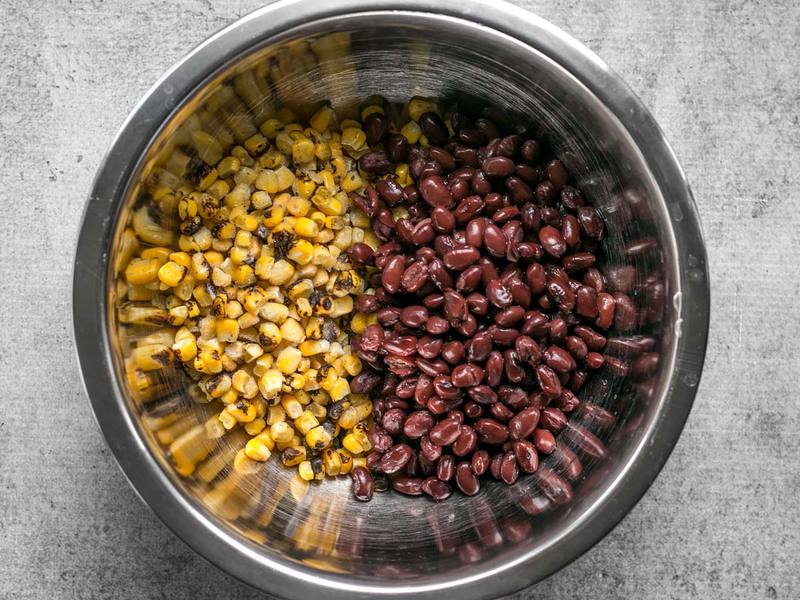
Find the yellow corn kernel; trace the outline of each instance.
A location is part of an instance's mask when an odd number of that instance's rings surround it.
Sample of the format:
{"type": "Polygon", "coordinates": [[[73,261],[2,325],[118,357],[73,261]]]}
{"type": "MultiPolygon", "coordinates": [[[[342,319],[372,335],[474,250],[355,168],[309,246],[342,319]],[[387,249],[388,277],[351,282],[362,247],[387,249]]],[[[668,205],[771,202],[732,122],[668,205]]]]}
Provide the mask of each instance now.
{"type": "Polygon", "coordinates": [[[259,311],[259,315],[263,319],[280,324],[288,317],[289,308],[286,305],[275,302],[266,302],[259,311]]]}
{"type": "Polygon", "coordinates": [[[268,400],[277,397],[281,391],[283,383],[283,376],[279,370],[270,368],[266,370],[259,380],[258,386],[263,397],[268,400]]]}
{"type": "Polygon", "coordinates": [[[300,298],[308,298],[314,290],[313,284],[311,280],[306,278],[295,280],[291,285],[289,285],[286,291],[290,299],[295,301],[300,298]]]}
{"type": "Polygon", "coordinates": [[[294,275],[296,269],[288,261],[281,259],[274,263],[267,278],[270,284],[275,285],[284,285],[288,283],[294,275]]]}
{"type": "Polygon", "coordinates": [[[244,356],[245,362],[249,363],[263,355],[264,350],[259,344],[255,343],[249,343],[244,345],[244,356]]]}
{"type": "Polygon", "coordinates": [[[287,318],[281,326],[280,331],[283,340],[287,341],[293,344],[298,344],[305,339],[305,333],[301,325],[293,318],[287,318]]]}
{"type": "Polygon", "coordinates": [[[281,399],[281,406],[283,407],[287,417],[294,420],[300,417],[304,411],[303,407],[296,397],[296,396],[289,394],[285,394],[281,399]]]}
{"type": "Polygon", "coordinates": [[[361,360],[358,356],[351,354],[347,354],[342,357],[342,364],[345,370],[349,375],[353,377],[359,374],[362,370],[363,366],[361,360]]]}
{"type": "Polygon", "coordinates": [[[248,435],[255,436],[259,434],[263,431],[266,426],[266,423],[263,418],[257,418],[243,426],[248,435]]]}
{"type": "Polygon", "coordinates": [[[352,318],[350,325],[352,332],[361,335],[369,324],[373,324],[377,322],[377,317],[376,313],[357,313],[352,318]]]}
{"type": "Polygon", "coordinates": [[[306,460],[298,464],[298,474],[300,478],[304,481],[310,481],[314,479],[314,473],[310,461],[306,460]]]}
{"type": "Polygon", "coordinates": [[[285,347],[279,354],[276,360],[276,366],[282,374],[291,374],[295,372],[299,366],[302,355],[299,349],[292,347],[285,347]]]}
{"type": "Polygon", "coordinates": [[[128,283],[135,285],[144,285],[158,280],[160,265],[158,259],[148,259],[134,258],[128,264],[125,270],[125,276],[128,283]]]}
{"type": "Polygon", "coordinates": [[[315,159],[314,147],[314,143],[310,140],[306,138],[298,139],[292,144],[291,153],[293,162],[297,165],[307,163],[315,159]]]}
{"type": "Polygon", "coordinates": [[[330,316],[333,312],[335,307],[333,299],[327,295],[320,298],[314,308],[315,314],[319,315],[330,316]]]}
{"type": "Polygon", "coordinates": [[[247,399],[251,399],[255,397],[258,392],[258,387],[253,377],[245,370],[240,369],[235,371],[231,379],[232,386],[236,391],[240,392],[243,397],[247,399]]]}
{"type": "Polygon", "coordinates": [[[231,388],[231,377],[226,373],[220,373],[209,378],[204,381],[203,386],[207,395],[212,398],[220,398],[228,392],[231,388]]]}
{"type": "Polygon", "coordinates": [[[307,380],[305,373],[297,373],[293,375],[289,385],[292,389],[297,391],[301,390],[305,387],[307,380]]]}
{"type": "MultiPolygon", "coordinates": [[[[307,409],[318,419],[324,419],[327,415],[327,409],[322,405],[315,401],[309,403],[307,409]]],[[[338,434],[338,431],[334,432],[334,436],[338,434]]]]}
{"type": "Polygon", "coordinates": [[[243,308],[249,313],[256,314],[264,302],[265,300],[265,296],[263,292],[259,287],[249,288],[245,294],[243,301],[243,308]]]}
{"type": "Polygon", "coordinates": [[[341,136],[341,145],[349,153],[356,153],[365,148],[366,144],[366,136],[363,130],[355,126],[345,127],[345,123],[343,122],[343,128],[341,136]]]}
{"type": "Polygon", "coordinates": [[[422,134],[420,126],[413,120],[407,123],[401,128],[400,133],[405,137],[409,144],[415,144],[419,141],[422,134]]]}
{"type": "Polygon", "coordinates": [[[319,422],[312,412],[308,410],[304,410],[299,417],[297,417],[294,421],[295,428],[303,435],[307,434],[312,428],[319,426],[319,422]]]}
{"type": "Polygon", "coordinates": [[[313,356],[327,352],[330,348],[330,342],[323,339],[319,339],[315,340],[306,340],[299,344],[298,348],[303,356],[313,356]]]}
{"type": "Polygon", "coordinates": [[[318,109],[310,119],[309,124],[318,132],[323,133],[328,130],[335,119],[335,114],[333,110],[330,106],[323,106],[318,109]]]}
{"type": "Polygon", "coordinates": [[[278,191],[282,191],[287,189],[291,186],[295,179],[295,175],[291,170],[284,166],[281,166],[275,171],[277,180],[278,191]]]}
{"type": "Polygon", "coordinates": [[[169,315],[167,319],[169,324],[175,326],[179,326],[184,323],[188,316],[188,307],[184,304],[179,304],[169,309],[169,315]]]}
{"type": "Polygon", "coordinates": [[[216,323],[216,336],[220,341],[227,342],[233,342],[238,338],[239,332],[239,324],[235,319],[229,318],[225,318],[221,319],[218,319],[216,323]]]}
{"type": "Polygon", "coordinates": [[[351,432],[344,436],[342,440],[342,444],[345,450],[346,450],[353,455],[357,455],[368,450],[358,442],[355,435],[351,432]]]}
{"type": "Polygon", "coordinates": [[[410,176],[409,165],[405,163],[400,163],[395,169],[395,174],[397,178],[397,183],[404,187],[408,185],[413,182],[410,176]]]}
{"type": "Polygon", "coordinates": [[[256,278],[254,270],[250,265],[242,264],[234,268],[231,277],[233,283],[241,287],[245,287],[256,283],[256,278]]]}
{"type": "Polygon", "coordinates": [[[352,462],[352,466],[353,468],[358,467],[367,468],[367,463],[366,458],[365,456],[362,456],[358,457],[353,457],[352,462]]]}
{"type": "Polygon", "coordinates": [[[319,451],[329,446],[332,440],[332,434],[327,430],[325,425],[321,425],[311,429],[311,430],[306,433],[305,437],[305,441],[309,448],[319,451]]]}
{"type": "Polygon", "coordinates": [[[304,318],[310,317],[312,313],[312,309],[309,300],[306,298],[303,297],[296,299],[295,307],[299,317],[304,318]]]}
{"type": "Polygon", "coordinates": [[[284,466],[295,466],[306,460],[306,451],[305,446],[299,445],[297,446],[292,446],[283,450],[281,457],[281,461],[284,466]]]}
{"type": "Polygon", "coordinates": [[[192,337],[185,337],[179,340],[178,340],[176,336],[176,340],[172,347],[172,350],[176,357],[183,362],[188,362],[194,359],[197,354],[197,344],[194,335],[188,334],[192,337]]]}
{"type": "Polygon", "coordinates": [[[342,448],[337,450],[337,453],[341,462],[340,475],[345,475],[349,474],[352,468],[353,464],[353,458],[351,453],[347,449],[342,448]]]}
{"type": "Polygon", "coordinates": [[[277,445],[278,444],[288,443],[292,441],[294,434],[291,425],[284,421],[279,421],[270,426],[270,435],[277,445]]]}
{"type": "Polygon", "coordinates": [[[215,349],[207,348],[203,348],[195,358],[193,364],[194,369],[201,373],[210,374],[216,374],[221,372],[223,367],[219,352],[215,349]]]}
{"type": "Polygon", "coordinates": [[[287,257],[299,265],[304,265],[309,263],[313,257],[313,247],[311,243],[305,240],[296,240],[292,245],[287,253],[287,257]]]}
{"type": "Polygon", "coordinates": [[[235,427],[239,423],[237,419],[226,410],[219,413],[218,418],[226,430],[229,430],[235,427]]]}
{"type": "Polygon", "coordinates": [[[262,134],[255,134],[244,141],[244,146],[250,155],[257,156],[266,150],[269,144],[268,140],[262,134]]]}
{"type": "Polygon", "coordinates": [[[273,205],[271,208],[264,212],[264,216],[262,222],[267,228],[272,229],[279,225],[284,220],[285,214],[284,209],[275,205],[275,201],[273,201],[273,205]]]}
{"type": "Polygon", "coordinates": [[[420,116],[426,112],[438,112],[438,108],[436,102],[421,97],[415,96],[408,103],[407,107],[410,118],[415,121],[419,120],[420,116]]]}
{"type": "Polygon", "coordinates": [[[245,453],[247,457],[253,460],[263,462],[269,459],[271,455],[271,451],[263,439],[257,436],[249,440],[248,441],[245,447],[245,453]]]}
{"type": "Polygon", "coordinates": [[[280,404],[275,404],[267,408],[267,423],[270,427],[276,423],[281,422],[286,420],[286,416],[285,411],[280,404]]]}
{"type": "Polygon", "coordinates": [[[239,422],[244,423],[252,421],[256,418],[256,409],[254,404],[244,399],[238,399],[240,400],[226,406],[225,410],[239,422]]]}
{"type": "Polygon", "coordinates": [[[322,455],[323,467],[326,475],[332,477],[338,476],[340,474],[342,467],[342,462],[341,457],[338,451],[332,448],[328,448],[323,451],[322,455]]]}
{"type": "Polygon", "coordinates": [[[337,422],[343,429],[352,429],[360,422],[367,418],[372,412],[373,406],[371,401],[368,400],[359,404],[352,405],[344,410],[337,422]]]}
{"type": "Polygon", "coordinates": [[[319,233],[319,226],[312,220],[306,217],[299,217],[295,224],[295,233],[299,236],[307,238],[315,238],[319,233]]]}
{"type": "Polygon", "coordinates": [[[229,156],[220,161],[217,166],[217,170],[220,177],[224,179],[235,175],[241,167],[241,162],[237,157],[229,156]]]}
{"type": "Polygon", "coordinates": [[[269,118],[262,123],[259,128],[263,135],[270,139],[274,139],[277,134],[283,127],[283,123],[275,118],[269,118]]]}
{"type": "Polygon", "coordinates": [[[346,192],[353,192],[365,186],[364,182],[356,171],[349,171],[341,181],[341,185],[342,189],[346,192]]]}

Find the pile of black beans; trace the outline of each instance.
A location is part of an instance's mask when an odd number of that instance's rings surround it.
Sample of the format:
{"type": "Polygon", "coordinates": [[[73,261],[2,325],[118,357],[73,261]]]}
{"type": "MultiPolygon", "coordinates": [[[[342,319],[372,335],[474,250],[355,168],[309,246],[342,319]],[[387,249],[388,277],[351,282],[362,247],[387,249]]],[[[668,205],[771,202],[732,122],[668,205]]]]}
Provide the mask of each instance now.
{"type": "Polygon", "coordinates": [[[407,495],[428,495],[438,501],[448,498],[456,485],[464,494],[475,495],[487,475],[512,485],[522,473],[537,472],[540,456],[553,453],[571,412],[580,404],[576,395],[592,372],[605,364],[606,329],[629,331],[637,324],[637,312],[630,296],[606,292],[604,275],[595,267],[605,224],[595,208],[587,204],[560,161],[547,156],[538,140],[518,135],[502,136],[493,121],[451,114],[452,136],[439,114],[427,112],[418,121],[429,146],[411,145],[401,134],[390,134],[378,114],[365,124],[373,149],[359,160],[362,170],[379,176],[391,172],[396,164],[407,163],[414,183],[403,187],[389,174],[352,199],[367,214],[382,245],[376,251],[362,243],[349,250],[353,261],[378,268],[370,282],[376,293],[359,296],[356,305],[359,312],[377,312],[377,322],[351,341],[366,367],[351,383],[352,392],[373,395],[374,410],[367,467],[353,470],[354,493],[361,501],[370,499],[374,490],[390,488],[407,495]],[[395,207],[404,207],[408,217],[393,218],[395,207]]]}

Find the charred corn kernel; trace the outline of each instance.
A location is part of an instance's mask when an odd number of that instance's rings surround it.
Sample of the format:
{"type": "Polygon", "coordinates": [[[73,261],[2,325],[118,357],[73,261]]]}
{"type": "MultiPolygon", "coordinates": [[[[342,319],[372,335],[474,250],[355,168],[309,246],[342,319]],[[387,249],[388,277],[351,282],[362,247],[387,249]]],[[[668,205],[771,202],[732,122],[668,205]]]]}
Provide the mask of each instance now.
{"type": "Polygon", "coordinates": [[[365,186],[364,182],[361,178],[358,173],[354,171],[349,171],[351,172],[347,172],[341,183],[342,189],[346,192],[354,192],[365,186]]]}
{"type": "Polygon", "coordinates": [[[298,474],[301,479],[305,481],[310,481],[314,479],[314,472],[311,465],[311,461],[305,460],[298,465],[298,474]]]}
{"type": "Polygon", "coordinates": [[[249,459],[261,462],[267,461],[271,455],[271,450],[261,437],[257,436],[247,441],[245,448],[245,453],[249,459]]]}
{"type": "Polygon", "coordinates": [[[179,305],[172,307],[169,311],[168,321],[170,325],[178,326],[184,323],[188,316],[188,307],[184,304],[179,304],[179,305]]]}
{"type": "Polygon", "coordinates": [[[353,464],[353,458],[351,453],[343,448],[336,451],[339,456],[341,463],[339,474],[344,475],[349,474],[352,468],[353,464]]]}
{"type": "Polygon", "coordinates": [[[360,404],[352,405],[344,410],[338,420],[338,424],[344,429],[352,429],[360,422],[367,418],[372,413],[373,405],[369,400],[360,404]]]}
{"type": "Polygon", "coordinates": [[[283,208],[276,206],[273,200],[273,206],[265,212],[262,221],[265,226],[271,229],[277,226],[284,220],[285,212],[283,208]]]}
{"type": "Polygon", "coordinates": [[[312,356],[324,353],[328,351],[331,343],[323,339],[319,339],[317,340],[307,340],[299,344],[298,348],[303,356],[312,356]]]}
{"type": "Polygon", "coordinates": [[[216,374],[222,372],[222,363],[219,352],[215,349],[205,348],[198,353],[193,362],[194,369],[201,373],[210,374],[216,374]]]}
{"type": "Polygon", "coordinates": [[[299,317],[304,318],[310,317],[312,313],[312,308],[308,299],[303,297],[296,299],[296,309],[299,317]]]}
{"type": "Polygon", "coordinates": [[[274,263],[267,278],[270,284],[275,285],[284,285],[288,283],[294,275],[296,269],[288,261],[281,259],[274,263]]]}
{"type": "Polygon", "coordinates": [[[297,391],[301,390],[305,387],[307,380],[306,374],[295,373],[292,377],[290,384],[291,389],[297,391]]]}
{"type": "Polygon", "coordinates": [[[333,313],[335,306],[333,300],[330,296],[322,296],[318,301],[314,308],[315,314],[320,315],[329,316],[333,313]]]}
{"type": "Polygon", "coordinates": [[[362,370],[363,366],[361,360],[358,356],[351,354],[347,354],[342,357],[342,364],[344,368],[349,375],[353,377],[359,374],[362,370]]]}
{"type": "Polygon", "coordinates": [[[283,340],[287,341],[293,344],[298,344],[305,339],[305,333],[301,325],[293,318],[289,318],[280,326],[280,332],[283,340]]]}
{"type": "Polygon", "coordinates": [[[255,156],[259,155],[267,149],[269,143],[266,137],[260,134],[255,134],[244,141],[244,146],[250,155],[255,156]]]}
{"type": "Polygon", "coordinates": [[[323,467],[326,475],[332,477],[338,476],[340,474],[342,467],[342,462],[341,457],[338,451],[331,448],[328,448],[323,451],[322,455],[323,467]]]}
{"type": "Polygon", "coordinates": [[[283,377],[280,371],[276,369],[267,369],[260,378],[258,383],[259,389],[263,397],[268,400],[277,397],[281,391],[283,383],[283,377]]]}
{"type": "Polygon", "coordinates": [[[256,283],[256,278],[254,270],[250,265],[244,264],[240,264],[234,268],[231,278],[233,283],[241,287],[252,285],[256,283]]]}
{"type": "MultiPolygon", "coordinates": [[[[323,406],[315,401],[309,403],[307,409],[318,419],[324,419],[327,415],[327,409],[323,406]]],[[[339,432],[338,431],[333,434],[335,435],[339,432]]]]}
{"type": "Polygon", "coordinates": [[[291,442],[294,435],[291,425],[284,421],[279,421],[270,426],[270,435],[276,444],[288,443],[291,442]]]}
{"type": "Polygon", "coordinates": [[[298,465],[306,459],[306,450],[304,446],[299,445],[297,446],[292,446],[283,450],[281,457],[281,461],[284,466],[294,466],[298,465]]]}
{"type": "Polygon", "coordinates": [[[147,259],[135,258],[129,262],[125,270],[125,277],[129,284],[140,285],[151,283],[157,280],[159,275],[159,261],[156,259],[147,259]]]}
{"type": "Polygon", "coordinates": [[[286,256],[291,260],[300,265],[304,265],[309,263],[313,257],[313,247],[311,243],[305,240],[297,240],[292,244],[286,256]]]}
{"type": "Polygon", "coordinates": [[[332,440],[332,434],[326,429],[325,425],[321,425],[311,429],[311,430],[306,433],[305,437],[305,441],[309,448],[318,451],[323,449],[329,446],[332,440]]]}
{"type": "Polygon", "coordinates": [[[248,312],[254,314],[258,312],[265,300],[265,296],[262,290],[256,287],[248,289],[244,297],[242,307],[248,312]]]}
{"type": "Polygon", "coordinates": [[[422,134],[421,128],[415,120],[412,120],[407,123],[401,128],[400,133],[405,137],[409,144],[415,144],[419,141],[422,134]]]}
{"type": "Polygon", "coordinates": [[[342,123],[343,128],[341,136],[341,143],[343,148],[349,152],[357,152],[363,149],[366,145],[366,136],[363,130],[359,127],[355,126],[345,127],[345,122],[342,123]]]}
{"type": "Polygon", "coordinates": [[[172,350],[178,360],[185,362],[193,361],[197,354],[197,344],[193,335],[190,337],[186,337],[179,340],[176,340],[172,347],[172,350]]]}
{"type": "Polygon", "coordinates": [[[291,347],[286,347],[279,353],[275,363],[280,372],[284,374],[292,374],[297,370],[302,356],[301,352],[297,348],[291,347]]]}
{"type": "Polygon", "coordinates": [[[299,217],[295,224],[295,233],[301,237],[310,238],[315,238],[319,233],[319,226],[312,220],[306,217],[299,217]]]}
{"type": "Polygon", "coordinates": [[[283,304],[275,302],[268,302],[263,305],[259,311],[259,315],[263,319],[279,324],[283,322],[288,316],[289,308],[283,304]]]}

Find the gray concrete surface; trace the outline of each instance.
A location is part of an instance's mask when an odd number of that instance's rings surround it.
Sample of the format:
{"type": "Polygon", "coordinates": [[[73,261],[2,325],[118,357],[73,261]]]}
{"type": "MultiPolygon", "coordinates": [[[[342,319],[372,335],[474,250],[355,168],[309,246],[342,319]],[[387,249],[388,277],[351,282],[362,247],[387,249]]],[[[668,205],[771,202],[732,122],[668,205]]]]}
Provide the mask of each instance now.
{"type": "MultiPolygon", "coordinates": [[[[798,300],[800,296],[800,192],[800,5],[791,1],[666,0],[529,0],[519,2],[565,29],[602,56],[640,94],[666,132],[692,181],[708,240],[713,287],[712,330],[705,372],[693,413],[672,458],[651,490],[616,530],[580,560],[515,598],[799,598],[800,590],[798,523],[800,519],[800,410],[796,382],[800,372],[798,300]]],[[[0,225],[0,598],[109,598],[263,598],[208,564],[173,536],[135,496],[103,444],[81,388],[71,342],[69,304],[72,253],[85,196],[105,148],[135,102],[169,65],[214,31],[257,6],[261,1],[0,0],[0,186],[3,208],[0,225]]]]}

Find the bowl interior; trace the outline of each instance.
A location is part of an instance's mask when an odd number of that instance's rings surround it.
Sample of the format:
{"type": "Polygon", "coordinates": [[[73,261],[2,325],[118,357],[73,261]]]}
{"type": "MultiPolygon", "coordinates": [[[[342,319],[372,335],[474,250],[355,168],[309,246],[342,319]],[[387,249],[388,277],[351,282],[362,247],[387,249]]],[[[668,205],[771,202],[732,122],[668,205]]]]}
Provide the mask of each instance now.
{"type": "Polygon", "coordinates": [[[219,66],[169,117],[144,154],[117,215],[109,270],[108,314],[111,349],[130,410],[142,439],[177,489],[225,540],[232,540],[258,560],[288,565],[332,582],[345,575],[349,583],[433,586],[497,574],[510,565],[549,553],[610,492],[640,448],[663,407],[675,357],[680,293],[675,241],[663,199],[646,162],[622,124],[589,89],[545,54],[494,30],[452,17],[396,12],[377,12],[308,22],[259,44],[219,66]],[[154,326],[136,312],[116,274],[124,230],[138,207],[152,203],[161,190],[179,185],[184,175],[175,156],[196,156],[204,151],[193,132],[204,131],[229,145],[284,106],[306,119],[322,102],[330,102],[341,119],[358,114],[359,102],[375,93],[400,106],[412,95],[438,97],[442,106],[491,117],[508,131],[536,133],[564,163],[589,202],[600,210],[608,230],[601,249],[609,289],[630,294],[639,309],[636,328],[611,333],[606,354],[616,359],[591,377],[579,396],[584,402],[560,437],[581,463],[582,473],[571,482],[563,455],[545,458],[539,473],[523,477],[511,487],[489,481],[474,498],[457,494],[442,504],[389,492],[364,505],[351,499],[349,478],[310,485],[301,483],[274,459],[245,473],[233,469],[233,457],[247,439],[240,431],[210,439],[203,425],[220,407],[195,403],[191,380],[173,368],[131,374],[127,358],[154,326]],[[177,473],[171,459],[170,442],[193,435],[202,460],[188,477],[177,473]],[[589,448],[594,439],[602,439],[602,447],[589,448]]]}

